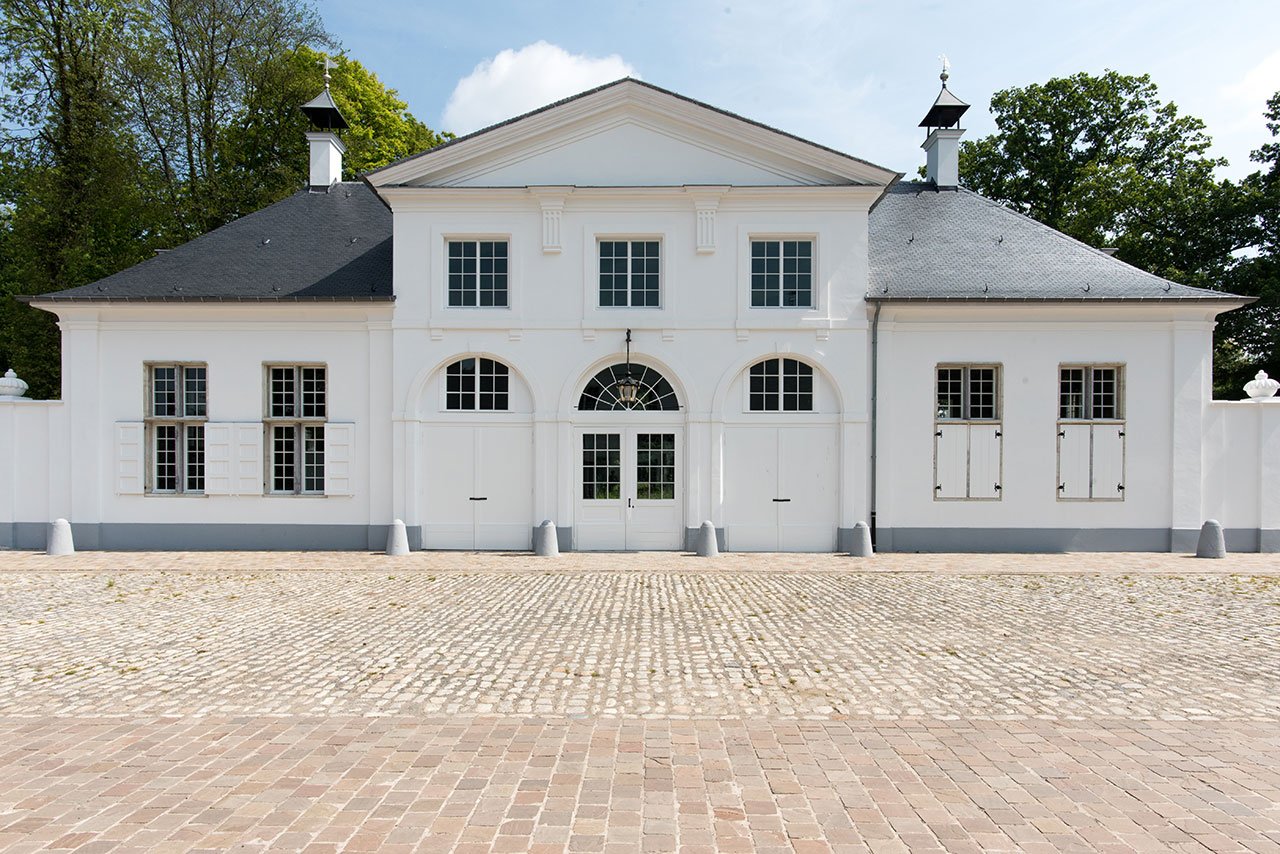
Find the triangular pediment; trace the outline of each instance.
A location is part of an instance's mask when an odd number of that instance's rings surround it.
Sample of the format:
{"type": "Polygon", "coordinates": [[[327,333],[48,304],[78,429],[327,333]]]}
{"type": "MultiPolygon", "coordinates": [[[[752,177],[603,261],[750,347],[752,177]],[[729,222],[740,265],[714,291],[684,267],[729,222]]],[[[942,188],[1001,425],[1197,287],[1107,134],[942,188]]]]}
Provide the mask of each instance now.
{"type": "Polygon", "coordinates": [[[857,185],[886,186],[897,173],[638,81],[627,78],[470,135],[366,175],[373,187],[677,186],[688,185],[775,186],[857,185]]]}

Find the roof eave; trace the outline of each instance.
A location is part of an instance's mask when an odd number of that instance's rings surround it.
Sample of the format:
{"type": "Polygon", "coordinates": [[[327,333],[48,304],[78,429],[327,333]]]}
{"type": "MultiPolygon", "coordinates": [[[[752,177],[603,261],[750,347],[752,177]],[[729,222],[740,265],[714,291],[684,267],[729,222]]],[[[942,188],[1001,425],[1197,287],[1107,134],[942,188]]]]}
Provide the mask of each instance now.
{"type": "Polygon", "coordinates": [[[366,296],[323,296],[285,295],[254,297],[250,296],[200,296],[184,295],[162,296],[59,296],[42,294],[38,295],[14,295],[15,300],[37,307],[43,304],[92,303],[281,303],[313,302],[318,303],[372,303],[395,302],[395,296],[371,294],[366,296]]]}
{"type": "Polygon", "coordinates": [[[1243,307],[1257,301],[1258,297],[1246,297],[1235,295],[1208,296],[1190,295],[1166,296],[1100,296],[1052,297],[977,295],[905,295],[869,294],[866,298],[867,302],[898,303],[1049,303],[1074,304],[1113,303],[1173,303],[1226,304],[1234,308],[1243,307]]]}

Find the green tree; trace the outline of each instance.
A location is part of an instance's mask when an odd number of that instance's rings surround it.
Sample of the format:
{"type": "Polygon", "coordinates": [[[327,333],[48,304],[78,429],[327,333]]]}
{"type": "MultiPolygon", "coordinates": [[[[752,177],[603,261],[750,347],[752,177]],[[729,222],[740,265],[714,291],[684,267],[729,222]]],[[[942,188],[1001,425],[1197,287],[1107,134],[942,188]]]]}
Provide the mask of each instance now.
{"type": "MultiPolygon", "coordinates": [[[[1083,73],[995,93],[990,104],[998,131],[990,136],[960,145],[960,172],[963,185],[1096,247],[1116,247],[1120,259],[1164,278],[1199,287],[1222,288],[1243,242],[1240,215],[1243,196],[1240,186],[1214,178],[1215,170],[1227,162],[1207,156],[1211,140],[1201,120],[1180,114],[1175,104],[1162,102],[1149,75],[1131,76],[1108,70],[1099,76],[1083,73]]],[[[1224,367],[1239,355],[1239,348],[1218,335],[1218,360],[1224,367]]]]}
{"type": "Polygon", "coordinates": [[[1264,167],[1243,179],[1239,184],[1234,220],[1241,235],[1241,251],[1226,278],[1225,287],[1232,292],[1258,297],[1257,303],[1221,316],[1219,328],[1220,338],[1229,344],[1238,358],[1215,368],[1215,379],[1231,397],[1239,396],[1239,389],[1260,368],[1280,377],[1280,138],[1280,92],[1276,92],[1267,103],[1265,112],[1266,126],[1273,140],[1252,153],[1252,159],[1264,167]]]}

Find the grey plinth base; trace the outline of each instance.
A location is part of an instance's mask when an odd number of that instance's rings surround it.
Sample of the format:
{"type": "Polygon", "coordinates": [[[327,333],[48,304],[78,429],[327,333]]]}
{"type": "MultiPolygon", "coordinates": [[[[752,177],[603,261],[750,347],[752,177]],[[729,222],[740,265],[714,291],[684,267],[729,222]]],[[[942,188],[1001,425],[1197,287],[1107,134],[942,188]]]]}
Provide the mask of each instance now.
{"type": "Polygon", "coordinates": [[[408,555],[410,551],[406,525],[402,520],[396,518],[388,528],[386,543],[386,554],[390,556],[401,556],[408,555]]]}
{"type": "Polygon", "coordinates": [[[849,550],[849,555],[855,557],[873,557],[873,548],[870,528],[866,523],[860,521],[854,525],[852,541],[849,550]]]}
{"type": "Polygon", "coordinates": [[[719,553],[716,528],[710,521],[706,521],[699,527],[695,547],[695,552],[700,557],[717,557],[719,553]]]}
{"type": "Polygon", "coordinates": [[[60,518],[51,523],[50,522],[46,550],[48,555],[59,556],[75,554],[75,550],[71,526],[66,519],[60,518]]]}
{"type": "Polygon", "coordinates": [[[1222,526],[1217,520],[1208,520],[1202,525],[1196,550],[1196,558],[1211,558],[1218,559],[1226,557],[1226,545],[1222,526]]]}
{"type": "Polygon", "coordinates": [[[559,557],[559,539],[556,527],[551,520],[545,520],[533,531],[533,553],[539,557],[559,557]]]}

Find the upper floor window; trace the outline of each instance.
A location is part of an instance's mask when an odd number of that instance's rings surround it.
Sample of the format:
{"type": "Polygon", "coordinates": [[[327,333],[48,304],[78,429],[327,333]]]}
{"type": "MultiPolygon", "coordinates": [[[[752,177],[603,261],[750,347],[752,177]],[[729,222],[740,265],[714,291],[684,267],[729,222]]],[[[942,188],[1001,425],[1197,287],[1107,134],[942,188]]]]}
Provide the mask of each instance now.
{"type": "Polygon", "coordinates": [[[751,307],[813,307],[813,242],[809,240],[766,240],[751,241],[751,307]]]}
{"type": "Polygon", "coordinates": [[[784,358],[765,359],[752,366],[749,372],[749,410],[753,412],[776,411],[803,412],[813,411],[813,394],[814,382],[813,367],[796,359],[784,358]]]}
{"type": "Polygon", "coordinates": [[[1123,418],[1122,393],[1122,366],[1113,366],[1076,365],[1060,367],[1059,390],[1059,418],[1063,420],[1118,420],[1123,418]]]}
{"type": "Polygon", "coordinates": [[[506,307],[508,303],[508,243],[503,240],[449,240],[448,245],[448,307],[506,307]]]}
{"type": "Polygon", "coordinates": [[[936,406],[936,416],[938,420],[998,420],[1000,415],[999,380],[999,367],[992,365],[954,365],[937,367],[936,406]]]}
{"type": "Polygon", "coordinates": [[[267,368],[268,396],[266,425],[269,448],[268,463],[270,492],[281,494],[323,494],[325,490],[325,422],[327,418],[327,369],[319,365],[282,366],[274,365],[267,368]]]}
{"type": "Polygon", "coordinates": [[[205,447],[204,424],[207,419],[207,367],[202,364],[153,364],[148,366],[149,398],[146,419],[149,435],[148,447],[150,454],[150,491],[154,493],[200,493],[204,491],[205,468],[205,447]]]}
{"type": "Polygon", "coordinates": [[[660,307],[660,242],[655,240],[602,240],[599,244],[599,306],[604,307],[660,307]]]}
{"type": "Polygon", "coordinates": [[[452,411],[506,411],[509,407],[509,369],[505,364],[489,358],[469,357],[453,363],[446,370],[446,409],[452,411]]]}

